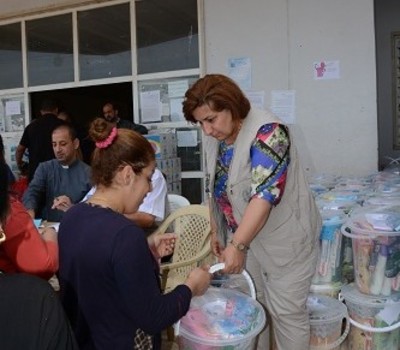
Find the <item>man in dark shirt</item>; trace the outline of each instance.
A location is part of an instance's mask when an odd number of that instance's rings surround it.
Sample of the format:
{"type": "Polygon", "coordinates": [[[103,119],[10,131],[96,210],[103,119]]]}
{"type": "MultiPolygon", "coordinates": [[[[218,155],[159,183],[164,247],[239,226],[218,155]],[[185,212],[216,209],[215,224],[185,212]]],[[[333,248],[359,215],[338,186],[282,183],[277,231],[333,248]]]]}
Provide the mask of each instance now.
{"type": "Polygon", "coordinates": [[[117,105],[113,102],[108,101],[110,102],[106,102],[103,106],[103,115],[106,120],[112,123],[116,123],[116,128],[121,128],[130,129],[140,133],[141,134],[146,134],[148,133],[148,129],[144,126],[139,124],[134,123],[130,120],[122,119],[119,116],[119,111],[117,105]]]}
{"type": "Polygon", "coordinates": [[[36,169],[40,163],[54,158],[54,154],[52,146],[52,140],[51,138],[53,130],[58,126],[64,124],[65,122],[57,117],[58,111],[58,107],[55,101],[51,100],[44,100],[42,103],[40,112],[41,116],[30,123],[25,129],[15,154],[17,165],[20,170],[24,168],[23,155],[27,148],[29,153],[28,176],[28,180],[31,181],[36,169]]]}

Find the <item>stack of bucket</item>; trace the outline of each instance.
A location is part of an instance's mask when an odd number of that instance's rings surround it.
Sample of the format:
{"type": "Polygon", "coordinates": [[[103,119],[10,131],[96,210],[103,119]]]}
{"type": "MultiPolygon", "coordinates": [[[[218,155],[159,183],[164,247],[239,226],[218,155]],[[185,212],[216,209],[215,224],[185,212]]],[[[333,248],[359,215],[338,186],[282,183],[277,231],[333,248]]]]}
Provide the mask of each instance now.
{"type": "Polygon", "coordinates": [[[350,325],[348,318],[348,314],[346,306],[338,300],[330,297],[319,295],[310,294],[307,301],[307,307],[310,317],[310,350],[339,350],[341,345],[346,338],[349,331],[350,325]],[[345,329],[342,333],[343,323],[345,321],[345,329]]]}
{"type": "Polygon", "coordinates": [[[355,283],[342,288],[341,295],[347,306],[352,326],[347,341],[347,348],[357,350],[391,350],[400,349],[400,212],[399,207],[387,207],[379,208],[375,206],[366,206],[363,210],[355,211],[341,228],[342,234],[352,240],[354,264],[355,283]]]}

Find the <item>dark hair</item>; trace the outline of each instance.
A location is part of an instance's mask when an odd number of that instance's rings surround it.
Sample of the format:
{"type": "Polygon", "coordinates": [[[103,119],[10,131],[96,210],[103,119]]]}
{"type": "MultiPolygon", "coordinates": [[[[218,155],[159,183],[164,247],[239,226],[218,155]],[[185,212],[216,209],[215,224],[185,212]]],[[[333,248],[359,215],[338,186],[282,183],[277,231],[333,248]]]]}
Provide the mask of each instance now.
{"type": "Polygon", "coordinates": [[[0,136],[0,162],[4,162],[5,164],[5,151],[3,139],[1,135],[0,136]]]}
{"type": "Polygon", "coordinates": [[[71,124],[67,123],[57,126],[52,132],[52,134],[57,130],[63,129],[67,129],[70,137],[73,142],[77,137],[77,133],[75,129],[73,128],[71,124]]]}
{"type": "Polygon", "coordinates": [[[195,109],[205,104],[209,106],[213,110],[219,112],[226,109],[230,111],[234,120],[245,119],[250,110],[250,102],[236,83],[228,77],[220,74],[208,74],[196,81],[192,87],[187,90],[183,104],[183,113],[186,120],[194,123],[198,122],[194,118],[192,114],[195,109]]]}
{"type": "Polygon", "coordinates": [[[8,168],[5,162],[6,161],[0,161],[0,223],[4,224],[9,210],[9,181],[8,168]]]}
{"type": "MultiPolygon", "coordinates": [[[[104,148],[100,148],[96,147],[93,153],[91,162],[92,172],[92,180],[95,185],[100,184],[109,187],[118,169],[122,166],[127,165],[131,165],[134,172],[138,174],[153,161],[155,160],[155,155],[154,150],[148,140],[138,133],[132,130],[126,129],[116,129],[117,134],[110,145],[104,148]]],[[[89,131],[89,135],[95,143],[101,142],[107,140],[115,126],[102,118],[96,118],[91,124],[89,131]]]]}
{"type": "Polygon", "coordinates": [[[119,106],[115,101],[111,100],[108,100],[104,102],[102,106],[103,109],[106,105],[111,105],[114,110],[119,110],[119,106]]]}
{"type": "Polygon", "coordinates": [[[51,99],[44,99],[41,104],[41,110],[46,111],[52,111],[58,108],[58,104],[55,100],[51,99]]]}

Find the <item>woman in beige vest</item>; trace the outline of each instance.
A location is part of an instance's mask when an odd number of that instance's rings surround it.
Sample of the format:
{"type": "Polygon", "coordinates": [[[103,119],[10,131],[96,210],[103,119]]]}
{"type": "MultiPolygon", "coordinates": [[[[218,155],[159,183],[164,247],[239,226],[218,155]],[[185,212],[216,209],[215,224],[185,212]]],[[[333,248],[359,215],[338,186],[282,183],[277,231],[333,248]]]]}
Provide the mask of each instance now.
{"type": "MultiPolygon", "coordinates": [[[[296,150],[289,135],[289,130],[281,121],[269,112],[251,109],[249,101],[237,85],[228,77],[214,73],[200,79],[186,92],[182,110],[187,121],[200,124],[205,135],[206,169],[206,190],[210,196],[213,238],[212,250],[225,265],[225,273],[239,273],[245,266],[255,281],[259,301],[265,305],[271,317],[276,348],[280,350],[305,350],[309,348],[310,329],[306,302],[315,268],[321,220],[308,185],[299,163],[296,150]]],[[[260,335],[257,349],[268,349],[267,330],[260,335]]]]}

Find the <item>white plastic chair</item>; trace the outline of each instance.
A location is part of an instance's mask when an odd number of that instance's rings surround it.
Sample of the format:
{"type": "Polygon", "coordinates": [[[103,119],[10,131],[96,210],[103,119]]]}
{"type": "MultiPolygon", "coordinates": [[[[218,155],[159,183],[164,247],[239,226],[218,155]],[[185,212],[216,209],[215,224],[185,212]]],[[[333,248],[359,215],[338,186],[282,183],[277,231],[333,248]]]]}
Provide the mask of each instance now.
{"type": "Polygon", "coordinates": [[[180,195],[174,194],[169,194],[167,195],[168,199],[169,208],[170,214],[179,208],[187,206],[191,204],[188,199],[180,195]]]}

